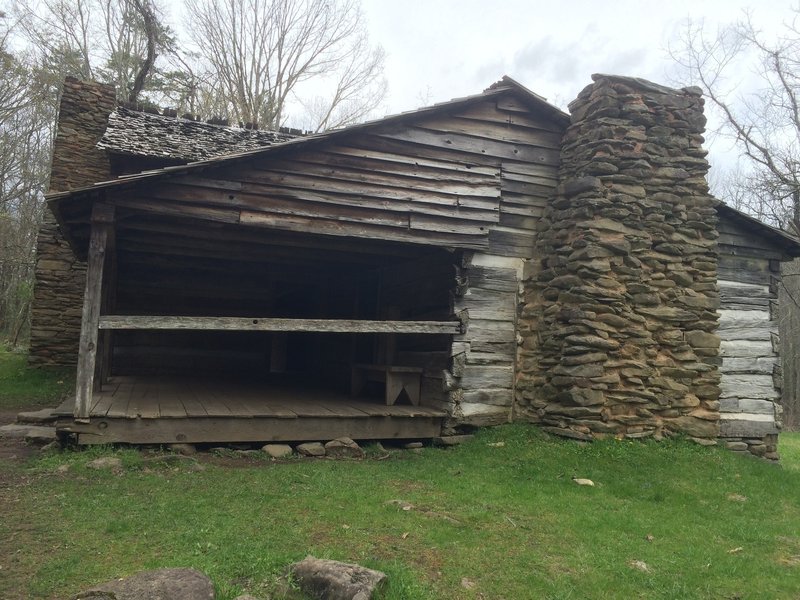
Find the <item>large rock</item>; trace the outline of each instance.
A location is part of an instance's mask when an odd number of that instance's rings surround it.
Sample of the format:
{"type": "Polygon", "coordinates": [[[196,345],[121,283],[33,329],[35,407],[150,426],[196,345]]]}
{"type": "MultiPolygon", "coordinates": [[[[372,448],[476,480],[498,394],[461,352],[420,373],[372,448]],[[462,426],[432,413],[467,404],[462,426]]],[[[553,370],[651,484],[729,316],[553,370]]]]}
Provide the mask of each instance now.
{"type": "Polygon", "coordinates": [[[141,572],[126,578],[105,582],[73,596],[71,600],[213,600],[215,596],[213,583],[206,575],[194,569],[188,568],[165,568],[141,572]]]}
{"type": "Polygon", "coordinates": [[[324,445],[327,456],[338,458],[364,458],[364,452],[355,441],[346,437],[342,437],[329,441],[324,445]]]}
{"type": "Polygon", "coordinates": [[[290,571],[304,593],[318,600],[369,600],[373,598],[373,593],[386,581],[386,575],[382,572],[362,567],[358,565],[308,556],[301,561],[290,566],[290,571]]]}

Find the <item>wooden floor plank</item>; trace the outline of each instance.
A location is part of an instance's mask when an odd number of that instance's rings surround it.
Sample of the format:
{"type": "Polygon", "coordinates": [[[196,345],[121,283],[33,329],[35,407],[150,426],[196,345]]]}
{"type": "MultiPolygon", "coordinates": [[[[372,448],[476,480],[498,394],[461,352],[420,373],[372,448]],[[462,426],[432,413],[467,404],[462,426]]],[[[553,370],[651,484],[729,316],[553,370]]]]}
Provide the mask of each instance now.
{"type": "Polygon", "coordinates": [[[112,403],[107,413],[107,417],[114,418],[129,418],[128,407],[132,390],[132,384],[118,380],[114,380],[115,388],[112,399],[112,403]]]}
{"type": "Polygon", "coordinates": [[[165,418],[185,418],[187,414],[181,399],[185,394],[185,383],[177,382],[162,382],[159,388],[159,401],[158,399],[160,417],[165,418]]]}
{"type": "Polygon", "coordinates": [[[108,391],[101,390],[94,393],[92,397],[93,405],[90,413],[90,417],[105,417],[113,401],[113,396],[110,390],[108,391]]]}
{"type": "Polygon", "coordinates": [[[185,388],[185,393],[180,397],[187,417],[207,417],[208,414],[202,402],[198,396],[198,391],[194,382],[188,382],[185,388]]]}
{"type": "MultiPolygon", "coordinates": [[[[378,398],[353,398],[346,394],[330,390],[309,388],[298,385],[214,380],[204,380],[170,377],[126,377],[114,376],[94,398],[92,417],[142,419],[220,418],[224,417],[272,419],[362,419],[387,417],[437,419],[447,415],[444,411],[423,406],[394,405],[388,407],[378,398]]],[[[62,415],[72,415],[73,400],[63,404],[62,415]]]]}

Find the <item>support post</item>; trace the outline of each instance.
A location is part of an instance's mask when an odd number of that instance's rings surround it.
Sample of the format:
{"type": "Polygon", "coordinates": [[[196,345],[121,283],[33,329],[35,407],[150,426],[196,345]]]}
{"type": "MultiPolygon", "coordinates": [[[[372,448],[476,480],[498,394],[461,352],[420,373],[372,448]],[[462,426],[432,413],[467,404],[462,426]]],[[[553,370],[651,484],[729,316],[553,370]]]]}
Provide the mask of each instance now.
{"type": "Polygon", "coordinates": [[[88,259],[82,317],[76,383],[76,397],[74,415],[77,421],[88,421],[94,384],[102,294],[102,281],[109,230],[113,228],[114,216],[114,206],[98,203],[93,208],[91,220],[91,234],[88,253],[88,259]]]}

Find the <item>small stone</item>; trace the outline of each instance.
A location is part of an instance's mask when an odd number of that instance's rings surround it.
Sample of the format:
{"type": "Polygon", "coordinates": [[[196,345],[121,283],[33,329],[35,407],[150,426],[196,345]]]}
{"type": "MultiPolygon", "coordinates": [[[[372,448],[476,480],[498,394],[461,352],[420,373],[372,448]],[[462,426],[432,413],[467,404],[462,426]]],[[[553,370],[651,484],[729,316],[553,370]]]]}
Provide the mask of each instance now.
{"type": "Polygon", "coordinates": [[[416,449],[424,447],[422,442],[408,442],[403,445],[404,450],[405,449],[416,449]]]}
{"type": "Polygon", "coordinates": [[[117,457],[100,457],[86,464],[87,468],[98,470],[109,469],[117,470],[122,468],[122,460],[117,457]]]}
{"type": "Polygon", "coordinates": [[[440,446],[453,446],[461,444],[471,440],[474,438],[474,435],[468,434],[458,435],[444,436],[433,438],[433,443],[440,446]]]}
{"type": "Polygon", "coordinates": [[[40,453],[56,452],[61,450],[61,445],[58,440],[54,440],[47,444],[46,444],[40,448],[40,453]]]}
{"type": "Polygon", "coordinates": [[[748,447],[747,443],[741,442],[726,442],[726,448],[733,451],[746,451],[748,447]]]}
{"type": "Polygon", "coordinates": [[[243,594],[238,596],[233,600],[259,600],[258,598],[252,595],[248,594],[243,594]]]}
{"type": "Polygon", "coordinates": [[[638,560],[632,560],[627,563],[632,568],[646,573],[650,572],[650,568],[644,561],[638,560]]]}
{"type": "Polygon", "coordinates": [[[291,446],[284,444],[267,444],[262,447],[262,451],[269,455],[271,457],[276,459],[289,457],[293,454],[293,450],[291,446]]]}
{"type": "Polygon", "coordinates": [[[717,444],[716,440],[712,439],[701,438],[693,437],[688,438],[695,443],[702,446],[714,446],[717,444]]]}
{"type": "Polygon", "coordinates": [[[311,442],[298,445],[296,449],[298,453],[304,456],[318,457],[326,455],[326,451],[324,446],[318,442],[311,442]]]}
{"type": "Polygon", "coordinates": [[[349,438],[345,437],[341,437],[327,442],[324,447],[327,456],[338,458],[364,458],[364,452],[356,442],[349,438]]]}
{"type": "Polygon", "coordinates": [[[64,474],[70,471],[70,465],[66,464],[61,464],[63,465],[59,465],[56,469],[56,472],[60,474],[64,474]]]}
{"type": "Polygon", "coordinates": [[[173,452],[180,455],[189,456],[193,455],[197,453],[197,448],[192,444],[180,443],[169,444],[168,449],[173,452]]]}

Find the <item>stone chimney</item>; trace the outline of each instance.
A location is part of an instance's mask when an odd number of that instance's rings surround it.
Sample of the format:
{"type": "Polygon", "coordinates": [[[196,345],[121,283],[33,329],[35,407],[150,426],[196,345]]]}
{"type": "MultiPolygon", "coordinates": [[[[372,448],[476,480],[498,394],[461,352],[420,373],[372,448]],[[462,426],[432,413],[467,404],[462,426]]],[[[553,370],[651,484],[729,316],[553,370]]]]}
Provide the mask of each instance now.
{"type": "Polygon", "coordinates": [[[695,438],[712,439],[718,436],[719,402],[717,315],[719,300],[717,287],[716,212],[705,179],[708,166],[702,146],[705,121],[699,88],[675,90],[633,78],[597,75],[570,106],[571,122],[562,142],[560,185],[541,225],[535,257],[542,257],[538,271],[527,281],[522,319],[535,319],[535,336],[523,341],[521,352],[537,360],[523,360],[518,375],[518,413],[554,433],[580,439],[617,435],[635,438],[681,432],[695,438]]]}
{"type": "MultiPolygon", "coordinates": [[[[33,365],[74,365],[77,360],[83,290],[85,283],[85,265],[76,259],[60,232],[52,214],[46,209],[37,242],[36,278],[33,303],[29,362],[33,365]]],[[[106,129],[108,118],[115,107],[115,91],[112,86],[79,80],[69,77],[64,82],[59,111],[58,128],[54,146],[49,191],[64,191],[111,178],[108,155],[95,147],[106,129]]]]}

